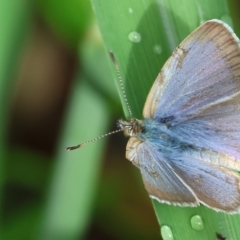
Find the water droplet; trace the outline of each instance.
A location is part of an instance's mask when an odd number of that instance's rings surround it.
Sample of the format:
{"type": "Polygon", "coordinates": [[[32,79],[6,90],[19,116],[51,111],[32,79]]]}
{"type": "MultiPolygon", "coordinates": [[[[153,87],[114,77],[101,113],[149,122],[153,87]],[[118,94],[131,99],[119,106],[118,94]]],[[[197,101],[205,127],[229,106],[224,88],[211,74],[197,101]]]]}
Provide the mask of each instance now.
{"type": "Polygon", "coordinates": [[[128,10],[131,15],[133,13],[133,9],[131,8],[128,9],[128,10]]]}
{"type": "Polygon", "coordinates": [[[196,215],[192,217],[190,221],[191,223],[192,228],[199,231],[204,229],[204,226],[202,217],[198,215],[196,215]]]}
{"type": "Polygon", "coordinates": [[[161,54],[162,53],[162,49],[160,45],[156,44],[153,48],[154,52],[158,54],[161,54]]]}
{"type": "Polygon", "coordinates": [[[226,15],[221,16],[221,20],[228,24],[228,25],[233,26],[233,23],[231,18],[228,14],[224,14],[226,15]]]}
{"type": "Polygon", "coordinates": [[[164,240],[174,240],[174,239],[171,228],[169,226],[165,225],[161,227],[161,235],[163,239],[164,240]]]}
{"type": "Polygon", "coordinates": [[[130,33],[129,33],[128,37],[131,42],[133,42],[137,43],[141,41],[141,36],[138,32],[134,31],[130,33]]]}

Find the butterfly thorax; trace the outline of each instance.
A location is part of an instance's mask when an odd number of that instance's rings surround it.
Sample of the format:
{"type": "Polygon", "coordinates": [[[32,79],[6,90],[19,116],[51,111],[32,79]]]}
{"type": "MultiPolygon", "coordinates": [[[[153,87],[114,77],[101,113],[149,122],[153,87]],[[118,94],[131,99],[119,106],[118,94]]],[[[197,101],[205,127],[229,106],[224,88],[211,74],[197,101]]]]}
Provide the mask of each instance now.
{"type": "Polygon", "coordinates": [[[142,121],[139,120],[134,118],[131,118],[131,119],[127,121],[125,120],[119,120],[118,123],[117,122],[119,128],[123,131],[126,136],[131,136],[129,137],[135,136],[139,133],[142,132],[143,128],[143,124],[142,121]]]}
{"type": "Polygon", "coordinates": [[[129,119],[131,120],[119,120],[118,123],[118,127],[123,131],[126,136],[131,137],[137,137],[140,141],[144,142],[148,142],[157,147],[160,151],[164,149],[164,151],[174,151],[177,149],[180,151],[184,151],[190,147],[191,149],[191,144],[181,142],[181,141],[170,133],[172,133],[171,126],[169,129],[169,124],[165,123],[162,123],[162,121],[158,121],[151,119],[147,119],[141,120],[143,121],[133,118],[129,119]]]}
{"type": "Polygon", "coordinates": [[[141,141],[145,141],[150,143],[155,146],[161,151],[168,152],[175,152],[176,150],[181,152],[187,150],[188,150],[193,147],[192,145],[186,142],[181,141],[180,139],[173,135],[173,131],[169,125],[169,124],[164,123],[151,119],[144,119],[142,122],[142,131],[137,134],[137,136],[141,141]]]}

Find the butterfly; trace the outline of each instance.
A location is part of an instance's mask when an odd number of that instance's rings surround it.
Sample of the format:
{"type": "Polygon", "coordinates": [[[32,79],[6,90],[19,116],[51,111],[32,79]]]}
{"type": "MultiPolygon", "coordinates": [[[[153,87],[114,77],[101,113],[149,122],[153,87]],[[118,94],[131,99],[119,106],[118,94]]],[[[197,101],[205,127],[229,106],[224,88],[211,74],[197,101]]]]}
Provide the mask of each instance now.
{"type": "MultiPolygon", "coordinates": [[[[217,211],[236,213],[240,210],[240,175],[236,172],[240,170],[240,53],[239,40],[230,27],[222,21],[216,20],[211,20],[206,22],[190,34],[174,51],[172,55],[165,64],[156,79],[147,97],[143,112],[143,120],[139,120],[132,117],[127,121],[123,120],[118,121],[119,130],[110,133],[78,145],[66,149],[72,150],[83,146],[104,136],[121,131],[130,137],[126,149],[126,158],[139,168],[142,176],[145,187],[150,197],[162,203],[166,203],[175,205],[196,207],[202,204],[217,211]]],[[[112,58],[118,71],[118,66],[114,57],[112,58]]],[[[132,115],[127,100],[126,102],[131,116],[132,115]]],[[[126,96],[122,85],[123,95],[126,96]]]]}
{"type": "Polygon", "coordinates": [[[165,64],[156,79],[148,95],[143,112],[143,121],[132,118],[128,121],[119,120],[119,127],[130,135],[126,150],[126,158],[140,169],[145,187],[151,198],[158,200],[159,202],[183,206],[197,207],[200,203],[218,211],[233,213],[239,211],[240,205],[240,177],[236,171],[240,171],[240,55],[239,40],[228,25],[218,20],[209,20],[190,34],[174,51],[172,55],[165,64]]]}

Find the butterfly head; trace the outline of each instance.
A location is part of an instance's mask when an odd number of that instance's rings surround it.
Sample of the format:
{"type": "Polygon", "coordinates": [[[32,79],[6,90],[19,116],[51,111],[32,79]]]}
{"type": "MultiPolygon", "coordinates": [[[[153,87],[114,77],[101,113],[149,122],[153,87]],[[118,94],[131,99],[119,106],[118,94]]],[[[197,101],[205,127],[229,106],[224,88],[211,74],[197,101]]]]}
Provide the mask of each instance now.
{"type": "Polygon", "coordinates": [[[126,136],[131,136],[129,137],[135,136],[139,133],[142,132],[143,128],[143,124],[142,121],[139,120],[134,118],[129,119],[131,120],[125,121],[127,120],[122,120],[122,119],[118,121],[118,127],[123,131],[126,136]]]}

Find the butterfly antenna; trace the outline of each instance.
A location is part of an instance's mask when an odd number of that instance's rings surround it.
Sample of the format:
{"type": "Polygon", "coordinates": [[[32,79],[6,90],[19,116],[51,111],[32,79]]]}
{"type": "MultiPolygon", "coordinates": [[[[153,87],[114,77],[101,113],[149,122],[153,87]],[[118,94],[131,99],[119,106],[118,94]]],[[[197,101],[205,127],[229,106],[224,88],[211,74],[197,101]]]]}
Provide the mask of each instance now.
{"type": "Polygon", "coordinates": [[[131,111],[129,103],[127,98],[126,93],[123,82],[122,77],[120,73],[119,66],[114,55],[112,51],[109,51],[109,54],[115,66],[119,81],[120,85],[124,100],[126,105],[131,118],[132,118],[132,111],[131,111]]]}
{"type": "Polygon", "coordinates": [[[75,146],[68,147],[65,149],[69,151],[73,150],[83,147],[88,144],[98,140],[100,139],[108,136],[119,132],[123,130],[121,129],[117,129],[117,130],[110,132],[106,134],[104,134],[91,140],[85,142],[77,145],[75,146]]]}
{"type": "MultiPolygon", "coordinates": [[[[121,89],[124,99],[126,105],[131,118],[132,118],[132,112],[130,108],[129,102],[128,102],[125,90],[123,83],[122,77],[120,73],[119,67],[115,57],[112,51],[109,51],[109,54],[115,66],[119,81],[121,89]]],[[[82,143],[74,146],[67,147],[66,150],[70,151],[73,150],[84,147],[86,145],[93,142],[98,140],[100,139],[116,133],[123,131],[123,129],[121,128],[114,131],[107,133],[88,141],[82,143]]]]}

